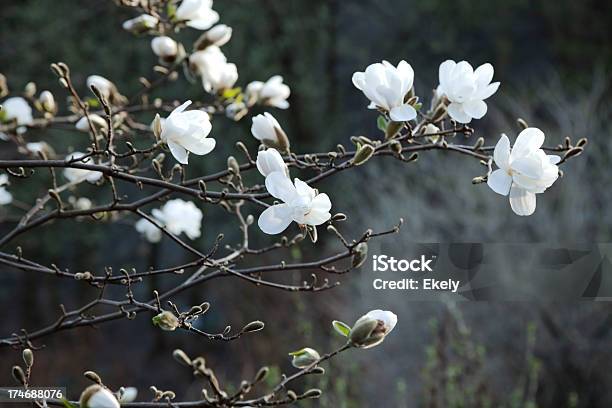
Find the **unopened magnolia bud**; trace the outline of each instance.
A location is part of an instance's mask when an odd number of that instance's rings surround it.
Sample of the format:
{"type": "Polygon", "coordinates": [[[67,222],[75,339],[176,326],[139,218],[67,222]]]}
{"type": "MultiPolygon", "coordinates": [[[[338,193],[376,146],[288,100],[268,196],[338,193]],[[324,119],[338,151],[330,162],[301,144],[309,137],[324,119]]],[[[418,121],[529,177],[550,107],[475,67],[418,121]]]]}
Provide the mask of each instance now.
{"type": "Polygon", "coordinates": [[[26,375],[21,367],[17,365],[16,365],[12,367],[12,375],[15,380],[20,384],[22,385],[26,385],[27,383],[26,375]]]}
{"type": "Polygon", "coordinates": [[[190,366],[192,365],[192,361],[191,360],[182,349],[175,349],[172,354],[174,359],[180,363],[186,366],[190,366]]]}
{"type": "Polygon", "coordinates": [[[296,401],[298,397],[296,393],[294,391],[290,390],[287,391],[287,396],[290,401],[296,401]]]}
{"type": "Polygon", "coordinates": [[[230,169],[231,170],[233,174],[238,175],[240,174],[240,169],[239,165],[237,161],[234,156],[229,156],[227,160],[227,165],[229,170],[230,169]]]}
{"type": "Polygon", "coordinates": [[[583,148],[581,147],[573,147],[566,152],[563,158],[563,160],[566,160],[572,157],[578,156],[579,155],[583,152],[583,148]]]}
{"type": "Polygon", "coordinates": [[[517,123],[522,130],[527,129],[529,127],[527,123],[524,119],[520,118],[518,118],[517,121],[517,123]]]}
{"type": "Polygon", "coordinates": [[[576,147],[583,147],[587,145],[588,141],[588,139],[586,138],[582,138],[578,140],[576,144],[576,147]]]}
{"type": "Polygon", "coordinates": [[[28,98],[33,98],[36,93],[37,89],[36,84],[33,82],[28,82],[25,87],[24,92],[25,96],[30,97],[28,98]]]}
{"type": "Polygon", "coordinates": [[[293,357],[292,361],[292,365],[297,368],[304,368],[314,363],[318,362],[321,357],[317,351],[311,348],[305,348],[288,354],[293,357]]]}
{"type": "Polygon", "coordinates": [[[474,150],[478,150],[484,145],[485,141],[483,137],[479,137],[475,143],[474,146],[474,150]]]}
{"type": "Polygon", "coordinates": [[[262,330],[265,326],[264,322],[258,321],[252,321],[243,327],[242,331],[243,333],[254,332],[262,330]]]}
{"type": "Polygon", "coordinates": [[[393,313],[389,311],[377,310],[372,310],[357,320],[350,331],[349,338],[352,345],[361,348],[368,348],[373,347],[381,343],[384,339],[394,328],[397,322],[397,316],[393,313]]]}
{"type": "Polygon", "coordinates": [[[387,126],[385,130],[385,139],[391,139],[395,137],[403,127],[403,122],[396,122],[392,121],[387,124],[387,126]]]}
{"type": "Polygon", "coordinates": [[[320,375],[324,375],[325,373],[325,369],[322,367],[318,366],[316,367],[315,367],[308,372],[311,374],[320,375]]]}
{"type": "Polygon", "coordinates": [[[232,33],[232,28],[224,24],[218,24],[211,28],[207,31],[196,41],[195,46],[196,50],[202,50],[210,45],[214,45],[220,47],[225,44],[231,39],[232,33]]]}
{"type": "Polygon", "coordinates": [[[304,399],[311,398],[318,398],[322,395],[322,391],[319,389],[310,389],[301,395],[300,397],[304,399]]]}
{"type": "Polygon", "coordinates": [[[6,77],[2,74],[0,74],[0,98],[4,97],[9,94],[9,89],[7,84],[6,77]]]}
{"type": "Polygon", "coordinates": [[[488,179],[486,177],[482,176],[477,176],[472,179],[472,184],[479,184],[484,182],[488,179]]]}
{"type": "Polygon", "coordinates": [[[368,248],[367,243],[363,242],[360,242],[354,249],[354,251],[352,261],[352,267],[354,268],[358,268],[362,266],[366,260],[367,258],[368,252],[368,248]]]}
{"type": "Polygon", "coordinates": [[[172,312],[168,311],[163,311],[157,315],[152,318],[152,323],[157,326],[166,331],[174,331],[180,324],[178,319],[172,312]]]}
{"type": "Polygon", "coordinates": [[[93,371],[86,371],[84,374],[85,377],[91,381],[96,383],[97,384],[102,384],[102,381],[98,374],[93,371]]]}
{"type": "Polygon", "coordinates": [[[351,330],[349,338],[353,344],[358,345],[362,345],[366,344],[371,340],[373,331],[378,326],[378,321],[374,319],[364,319],[362,318],[357,321],[351,330]]]}
{"type": "Polygon", "coordinates": [[[75,126],[78,130],[85,132],[89,132],[90,130],[89,122],[90,120],[93,125],[95,129],[105,131],[108,129],[108,125],[105,119],[100,116],[96,114],[89,114],[89,121],[86,116],[81,117],[76,123],[75,126]]]}
{"type": "Polygon", "coordinates": [[[166,36],[160,36],[154,38],[151,42],[151,47],[155,55],[161,58],[165,61],[170,61],[174,60],[177,55],[179,48],[178,43],[170,37],[166,36]]]}
{"type": "Polygon", "coordinates": [[[355,166],[359,166],[367,161],[371,158],[375,151],[375,148],[371,145],[367,144],[360,147],[355,154],[354,158],[353,159],[353,163],[355,166]]]}
{"type": "Polygon", "coordinates": [[[260,382],[266,378],[269,372],[269,368],[265,366],[261,368],[260,368],[255,377],[253,382],[256,383],[260,382]]]}
{"type": "Polygon", "coordinates": [[[143,14],[135,18],[125,21],[122,26],[124,30],[129,31],[135,34],[141,34],[146,32],[156,27],[159,21],[157,18],[147,14],[143,14]]]}
{"type": "Polygon", "coordinates": [[[154,134],[157,140],[159,140],[161,136],[162,130],[162,122],[161,118],[159,114],[156,114],[156,115],[151,125],[154,134]]]}
{"type": "Polygon", "coordinates": [[[27,367],[32,367],[34,362],[34,356],[32,350],[28,348],[25,348],[22,353],[22,357],[27,367]]]}
{"type": "Polygon", "coordinates": [[[79,399],[79,403],[80,407],[89,408],[120,408],[120,405],[116,397],[106,388],[100,385],[96,384],[90,386],[83,391],[79,399]]]}
{"type": "Polygon", "coordinates": [[[39,97],[39,101],[44,111],[49,113],[54,114],[57,112],[57,106],[53,95],[50,91],[46,90],[45,90],[40,93],[39,97]]]}
{"type": "Polygon", "coordinates": [[[275,127],[274,129],[276,134],[277,140],[277,145],[278,149],[282,152],[288,152],[290,147],[290,143],[288,138],[286,134],[283,129],[279,127],[275,127]]]}
{"type": "Polygon", "coordinates": [[[389,147],[396,155],[399,155],[402,151],[402,146],[401,142],[397,141],[398,140],[394,140],[390,142],[389,147]]]}

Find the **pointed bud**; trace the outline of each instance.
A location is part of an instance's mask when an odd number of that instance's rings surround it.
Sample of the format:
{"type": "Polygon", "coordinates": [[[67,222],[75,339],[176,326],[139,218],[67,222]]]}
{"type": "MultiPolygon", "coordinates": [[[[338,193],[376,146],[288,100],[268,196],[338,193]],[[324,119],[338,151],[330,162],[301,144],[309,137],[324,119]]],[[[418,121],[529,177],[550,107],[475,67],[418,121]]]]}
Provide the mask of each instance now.
{"type": "Polygon", "coordinates": [[[288,354],[293,357],[292,361],[292,365],[297,368],[304,368],[319,361],[321,357],[317,351],[311,348],[305,348],[288,354]]]}
{"type": "Polygon", "coordinates": [[[242,332],[243,333],[254,332],[262,330],[265,326],[265,324],[261,321],[252,321],[243,327],[242,332]]]}
{"type": "Polygon", "coordinates": [[[12,375],[15,380],[20,384],[22,385],[26,385],[27,383],[26,375],[21,367],[17,365],[16,365],[12,367],[12,375]]]}
{"type": "Polygon", "coordinates": [[[395,137],[400,131],[403,127],[404,126],[403,122],[396,122],[392,121],[387,124],[387,126],[385,130],[385,139],[391,139],[395,137]]]}
{"type": "Polygon", "coordinates": [[[360,147],[355,154],[354,158],[353,159],[353,163],[356,167],[357,166],[361,165],[370,159],[373,155],[375,151],[375,148],[371,145],[367,144],[360,147]]]}
{"type": "Polygon", "coordinates": [[[191,360],[183,350],[179,349],[175,349],[172,354],[174,359],[178,362],[184,365],[189,367],[193,364],[191,360]]]}
{"type": "Polygon", "coordinates": [[[79,399],[79,403],[80,407],[95,408],[120,408],[120,405],[113,393],[111,393],[108,389],[96,384],[88,387],[83,391],[79,399]]]}
{"type": "Polygon", "coordinates": [[[160,328],[165,331],[174,331],[180,324],[179,320],[172,312],[168,311],[163,311],[157,315],[152,318],[152,323],[160,328]]]}
{"type": "Polygon", "coordinates": [[[32,350],[28,348],[25,348],[22,353],[22,357],[25,363],[28,368],[33,366],[34,360],[34,356],[32,350]]]}
{"type": "Polygon", "coordinates": [[[362,266],[366,260],[367,259],[368,251],[368,247],[367,243],[363,242],[360,242],[354,249],[354,251],[352,261],[352,267],[354,268],[358,268],[362,266]]]}

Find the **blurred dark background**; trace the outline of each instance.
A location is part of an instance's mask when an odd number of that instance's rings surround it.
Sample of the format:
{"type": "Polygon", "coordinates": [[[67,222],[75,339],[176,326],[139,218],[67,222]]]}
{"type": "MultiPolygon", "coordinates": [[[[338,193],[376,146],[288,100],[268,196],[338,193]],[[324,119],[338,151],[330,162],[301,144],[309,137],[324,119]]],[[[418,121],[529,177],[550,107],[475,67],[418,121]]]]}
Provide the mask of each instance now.
{"type": "MultiPolygon", "coordinates": [[[[352,73],[384,58],[394,63],[405,58],[416,71],[416,93],[427,100],[437,83],[437,67],[444,59],[466,59],[476,66],[490,61],[502,86],[488,102],[489,114],[474,124],[478,134],[494,145],[502,131],[512,138],[518,133],[517,116],[546,131],[548,145],[560,143],[565,136],[590,138],[585,156],[564,165],[565,176],[538,199],[538,210],[529,218],[514,217],[506,199],[470,182],[483,170],[476,162],[440,153],[425,154],[413,165],[378,160],[319,186],[330,194],[335,210],[350,215],[344,231],[355,237],[365,228],[384,229],[405,217],[403,233],[371,244],[371,253],[393,252],[412,242],[541,242],[553,244],[611,241],[610,186],[611,131],[612,1],[441,0],[420,1],[218,0],[214,5],[224,23],[234,27],[233,38],[222,50],[238,65],[240,85],[281,73],[292,89],[289,111],[273,110],[298,152],[330,150],[353,135],[376,136],[376,114],[365,109],[367,101],[351,84],[352,73]]],[[[294,294],[259,288],[229,279],[193,289],[174,299],[183,307],[207,300],[214,305],[202,327],[211,331],[261,318],[267,330],[231,343],[213,343],[185,333],[164,333],[151,326],[149,314],[141,314],[134,322],[118,321],[96,328],[82,328],[41,339],[46,348],[37,353],[33,382],[42,385],[66,385],[73,399],[87,383],[80,373],[94,368],[110,387],[136,385],[146,400],[149,386],[176,390],[181,399],[198,398],[202,384],[171,359],[171,350],[180,346],[190,354],[203,354],[222,379],[237,384],[268,363],[288,370],[287,352],[309,345],[325,352],[341,342],[331,331],[332,318],[351,322],[367,310],[380,307],[399,314],[398,328],[381,346],[366,352],[353,351],[335,360],[322,380],[310,379],[307,385],[324,389],[323,399],[302,406],[343,407],[391,406],[396,407],[607,407],[612,406],[611,341],[612,307],[604,302],[542,304],[490,302],[447,304],[440,302],[407,302],[404,294],[376,293],[365,286],[364,271],[344,277],[342,287],[322,294],[294,294]]],[[[0,9],[0,68],[15,95],[30,81],[55,93],[60,102],[64,96],[48,64],[59,60],[70,64],[74,81],[85,93],[85,77],[98,73],[114,81],[127,96],[139,89],[138,76],[151,76],[154,60],[147,37],[136,38],[121,29],[121,22],[135,15],[105,0],[3,0],[0,9]]],[[[130,222],[115,224],[67,221],[50,225],[11,243],[5,252],[21,245],[26,256],[43,263],[99,272],[105,265],[142,268],[175,264],[189,257],[169,241],[152,247],[138,236],[130,222]]],[[[0,325],[3,337],[22,328],[33,330],[56,320],[61,302],[71,310],[96,296],[81,284],[2,268],[0,278],[0,325]]],[[[190,176],[220,169],[238,139],[255,148],[248,117],[238,124],[216,117],[212,134],[219,144],[214,153],[189,165],[190,176]]],[[[87,147],[84,135],[72,131],[29,132],[28,140],[45,140],[60,152],[87,147]]],[[[230,238],[238,232],[220,221],[215,209],[204,208],[203,237],[194,244],[207,249],[221,230],[230,238]]],[[[43,177],[10,187],[18,201],[31,204],[49,187],[43,177]]],[[[201,86],[180,80],[155,93],[162,97],[202,99],[201,86]]],[[[282,254],[285,259],[310,259],[336,246],[325,237],[318,245],[282,254]]],[[[0,385],[12,384],[9,368],[20,360],[18,352],[0,349],[0,385]]],[[[153,290],[170,287],[179,277],[154,280],[136,290],[142,300],[153,290]]],[[[11,228],[19,209],[1,208],[2,233],[11,228]]],[[[200,33],[184,29],[178,36],[188,47],[200,33]]],[[[0,157],[20,157],[10,145],[1,142],[0,157]]],[[[263,235],[253,230],[257,246],[266,244],[263,235]]],[[[303,277],[298,272],[291,279],[299,283],[303,277]]],[[[89,194],[87,187],[80,187],[79,194],[89,194]]]]}

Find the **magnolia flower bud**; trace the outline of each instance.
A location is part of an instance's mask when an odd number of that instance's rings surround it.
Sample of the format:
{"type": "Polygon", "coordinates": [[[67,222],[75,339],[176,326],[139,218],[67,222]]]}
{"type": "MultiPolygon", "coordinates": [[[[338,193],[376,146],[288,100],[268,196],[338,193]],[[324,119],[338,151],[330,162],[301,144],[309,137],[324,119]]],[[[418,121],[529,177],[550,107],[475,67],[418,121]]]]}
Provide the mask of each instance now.
{"type": "Polygon", "coordinates": [[[40,142],[30,142],[25,145],[25,150],[30,153],[35,155],[42,154],[48,157],[54,155],[55,153],[52,147],[47,143],[42,141],[40,142]]]}
{"type": "Polygon", "coordinates": [[[120,408],[120,405],[116,397],[106,388],[98,384],[94,384],[85,389],[80,396],[79,403],[80,407],[85,408],[120,408]]]}
{"type": "Polygon", "coordinates": [[[39,97],[39,101],[44,111],[49,113],[54,114],[57,112],[57,106],[53,95],[50,91],[46,90],[45,90],[40,93],[39,97]]]}
{"type": "Polygon", "coordinates": [[[143,14],[135,18],[125,21],[122,26],[124,30],[129,31],[135,34],[141,34],[146,32],[156,27],[159,21],[157,18],[147,14],[143,14]]]}
{"type": "Polygon", "coordinates": [[[354,268],[358,268],[362,266],[365,262],[367,258],[368,252],[368,246],[366,242],[361,242],[354,248],[354,252],[352,260],[352,267],[354,268]]]}
{"type": "Polygon", "coordinates": [[[21,367],[17,365],[16,365],[12,367],[12,375],[13,377],[19,384],[24,385],[28,382],[26,378],[25,373],[21,367]]]}
{"type": "Polygon", "coordinates": [[[440,140],[441,136],[436,134],[440,132],[440,129],[432,123],[428,123],[427,125],[422,128],[422,134],[425,135],[430,135],[432,136],[427,136],[427,138],[430,142],[435,143],[436,143],[440,140]]]}
{"type": "Polygon", "coordinates": [[[209,46],[214,45],[220,47],[226,44],[231,39],[232,33],[232,28],[224,24],[218,24],[213,27],[206,32],[199,38],[195,44],[196,50],[202,50],[209,46]]]}
{"type": "Polygon", "coordinates": [[[315,350],[311,348],[305,348],[288,354],[293,357],[292,361],[292,365],[297,368],[304,368],[316,362],[320,359],[319,353],[315,350]]]}
{"type": "Polygon", "coordinates": [[[159,57],[167,61],[173,60],[176,56],[178,52],[178,43],[170,37],[166,36],[161,36],[153,38],[151,42],[151,47],[154,53],[159,57]]]}
{"type": "Polygon", "coordinates": [[[89,121],[92,123],[97,130],[106,131],[108,127],[107,121],[100,116],[96,114],[89,114],[89,120],[84,116],[79,119],[75,124],[75,127],[79,130],[83,132],[89,132],[90,130],[89,121]]]}
{"type": "Polygon", "coordinates": [[[266,113],[255,116],[252,119],[252,123],[251,132],[253,136],[267,146],[277,148],[282,151],[288,151],[290,144],[287,136],[276,119],[270,114],[266,112],[266,113]]]}
{"type": "Polygon", "coordinates": [[[372,145],[366,144],[360,147],[355,154],[354,158],[353,159],[353,165],[358,166],[364,163],[371,158],[375,151],[375,149],[372,145]]]}
{"type": "Polygon", "coordinates": [[[256,162],[257,168],[261,174],[265,177],[271,173],[277,171],[281,172],[289,177],[289,172],[288,168],[279,152],[273,148],[268,149],[259,151],[256,162]]]}
{"type": "Polygon", "coordinates": [[[27,367],[33,367],[34,357],[32,350],[28,348],[25,348],[22,353],[22,357],[27,367]]]}
{"type": "Polygon", "coordinates": [[[349,335],[350,340],[353,345],[360,348],[371,348],[381,343],[384,339],[393,329],[397,322],[397,317],[393,312],[378,310],[372,310],[357,320],[353,326],[349,335]]]}
{"type": "Polygon", "coordinates": [[[159,327],[163,330],[168,331],[174,331],[178,326],[179,328],[180,323],[177,317],[171,312],[168,311],[164,311],[159,314],[153,317],[152,320],[153,324],[159,327]]]}
{"type": "Polygon", "coordinates": [[[173,357],[174,357],[176,361],[189,367],[189,366],[193,365],[191,360],[183,350],[179,349],[175,349],[173,352],[173,357]]]}
{"type": "Polygon", "coordinates": [[[103,77],[99,75],[92,75],[87,78],[86,83],[88,88],[95,87],[100,94],[109,102],[112,104],[118,104],[126,102],[126,98],[118,92],[117,88],[114,83],[103,77]]]}
{"type": "Polygon", "coordinates": [[[120,390],[118,399],[121,404],[125,403],[129,403],[135,401],[137,397],[138,393],[138,392],[137,388],[133,387],[122,387],[120,390]]]}
{"type": "Polygon", "coordinates": [[[8,122],[15,121],[17,125],[21,126],[26,125],[31,125],[33,122],[32,109],[26,100],[21,97],[11,97],[0,103],[2,109],[0,112],[0,120],[8,122]]]}

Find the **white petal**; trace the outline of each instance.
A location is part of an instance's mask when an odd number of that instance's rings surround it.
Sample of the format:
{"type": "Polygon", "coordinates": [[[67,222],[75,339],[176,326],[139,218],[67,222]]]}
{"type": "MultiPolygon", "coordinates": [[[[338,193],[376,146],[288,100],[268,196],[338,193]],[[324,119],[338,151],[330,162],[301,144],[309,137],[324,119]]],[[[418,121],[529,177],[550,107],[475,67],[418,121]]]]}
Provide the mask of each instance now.
{"type": "Polygon", "coordinates": [[[463,104],[463,110],[469,115],[473,118],[477,119],[481,119],[485,115],[487,111],[487,106],[485,102],[481,100],[471,100],[463,104]]]}
{"type": "Polygon", "coordinates": [[[290,202],[296,197],[297,193],[296,188],[288,177],[284,174],[280,172],[273,172],[266,177],[265,184],[268,191],[273,197],[280,199],[286,203],[290,202]]]}
{"type": "Polygon", "coordinates": [[[406,104],[393,108],[390,112],[390,116],[393,121],[400,122],[412,120],[416,118],[417,114],[416,110],[412,106],[406,104]]]}
{"type": "Polygon", "coordinates": [[[478,87],[483,87],[489,84],[493,78],[494,72],[493,66],[489,63],[485,63],[477,68],[474,72],[476,80],[478,87]]]}
{"type": "Polygon", "coordinates": [[[507,170],[509,169],[510,149],[510,142],[508,138],[504,133],[496,145],[494,151],[494,160],[496,164],[500,169],[507,170]]]}
{"type": "Polygon", "coordinates": [[[495,192],[505,196],[509,194],[510,188],[512,184],[512,178],[506,171],[501,169],[497,169],[491,173],[488,177],[487,183],[490,188],[495,192]]]}
{"type": "Polygon", "coordinates": [[[267,234],[278,234],[285,230],[292,222],[291,213],[291,208],[286,204],[279,204],[267,208],[260,216],[258,220],[258,225],[263,232],[267,234]]]}
{"type": "Polygon", "coordinates": [[[476,98],[481,99],[483,100],[488,98],[494,94],[498,89],[500,85],[500,82],[495,82],[493,83],[481,88],[479,88],[475,95],[476,98]]]}
{"type": "Polygon", "coordinates": [[[316,195],[311,204],[313,210],[314,209],[319,210],[325,212],[329,212],[332,206],[331,202],[327,194],[323,193],[316,195]]]}
{"type": "Polygon", "coordinates": [[[198,139],[196,138],[184,138],[181,142],[184,148],[196,155],[205,155],[211,152],[215,147],[216,143],[215,139],[203,137],[198,139]]]}
{"type": "Polygon", "coordinates": [[[179,145],[173,142],[169,141],[168,144],[171,153],[178,162],[182,164],[188,164],[188,153],[186,149],[179,145]]]}
{"type": "Polygon", "coordinates": [[[510,190],[510,194],[509,199],[511,206],[512,210],[518,215],[523,216],[527,216],[533,214],[535,210],[536,206],[536,195],[530,192],[515,185],[514,184],[510,190]]]}
{"type": "Polygon", "coordinates": [[[535,155],[531,155],[526,157],[520,157],[514,160],[511,165],[512,169],[517,171],[523,175],[528,177],[537,179],[542,175],[543,171],[542,163],[535,155]]]}
{"type": "Polygon", "coordinates": [[[308,197],[313,200],[316,194],[315,190],[309,186],[308,185],[308,184],[297,178],[294,179],[295,188],[297,192],[298,195],[305,197],[308,197]]]}
{"type": "Polygon", "coordinates": [[[446,60],[440,65],[439,70],[439,83],[441,84],[445,84],[450,81],[451,74],[454,69],[456,65],[455,61],[451,60],[446,60]]]}
{"type": "Polygon", "coordinates": [[[529,127],[520,132],[514,145],[510,157],[510,162],[520,157],[527,156],[540,148],[544,142],[545,136],[541,129],[529,127]]]}
{"type": "Polygon", "coordinates": [[[191,100],[188,100],[176,108],[171,112],[169,116],[171,116],[174,114],[178,113],[182,113],[192,102],[191,100]]]}
{"type": "Polygon", "coordinates": [[[447,111],[451,118],[456,121],[460,123],[464,123],[465,124],[470,123],[472,118],[463,110],[462,104],[453,102],[448,106],[447,111]]]}
{"type": "Polygon", "coordinates": [[[550,163],[555,165],[559,163],[561,161],[561,157],[557,155],[548,155],[548,157],[550,161],[550,163]]]}
{"type": "Polygon", "coordinates": [[[377,309],[378,310],[372,310],[365,315],[370,318],[382,321],[384,325],[387,330],[386,334],[390,333],[393,330],[397,323],[397,315],[389,311],[385,311],[377,309]]]}
{"type": "Polygon", "coordinates": [[[364,88],[365,84],[365,80],[364,73],[362,72],[355,72],[352,77],[352,82],[357,89],[361,90],[364,88]]]}

